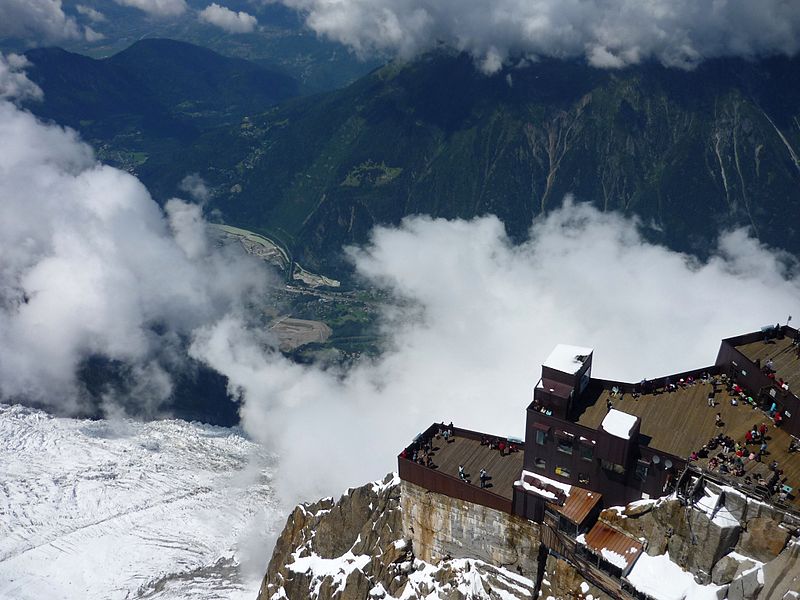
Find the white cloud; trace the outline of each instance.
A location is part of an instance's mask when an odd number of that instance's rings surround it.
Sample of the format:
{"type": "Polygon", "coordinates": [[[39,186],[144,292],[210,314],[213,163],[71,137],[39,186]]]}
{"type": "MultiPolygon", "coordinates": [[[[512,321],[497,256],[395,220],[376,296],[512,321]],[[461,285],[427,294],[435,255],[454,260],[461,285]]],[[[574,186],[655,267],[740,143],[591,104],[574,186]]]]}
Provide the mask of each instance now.
{"type": "Polygon", "coordinates": [[[95,42],[100,40],[105,39],[105,35],[101,33],[96,31],[88,26],[84,26],[84,35],[85,39],[89,42],[95,42]]]}
{"type": "Polygon", "coordinates": [[[242,33],[249,33],[253,31],[257,25],[257,20],[254,16],[242,11],[237,12],[213,2],[203,10],[199,12],[198,17],[203,22],[214,25],[221,28],[231,34],[242,33]]]}
{"type": "Polygon", "coordinates": [[[61,0],[1,0],[0,5],[0,37],[6,37],[17,38],[28,41],[42,41],[46,43],[54,43],[72,39],[78,39],[82,37],[81,31],[75,20],[64,13],[61,0]]]}
{"type": "Polygon", "coordinates": [[[41,99],[43,95],[41,88],[27,78],[24,69],[30,64],[26,57],[12,53],[6,56],[0,53],[0,99],[21,101],[30,99],[37,100],[41,99]]]}
{"type": "Polygon", "coordinates": [[[373,479],[394,467],[397,452],[432,421],[452,420],[458,425],[499,434],[524,434],[524,412],[546,356],[557,342],[595,347],[595,376],[633,381],[713,364],[721,338],[782,320],[797,309],[800,281],[789,257],[771,252],[739,230],[721,236],[717,253],[704,263],[642,240],[635,222],[613,214],[604,214],[585,204],[568,205],[534,224],[529,242],[515,246],[509,241],[499,220],[492,216],[463,222],[418,217],[406,219],[400,228],[376,228],[368,246],[350,251],[360,275],[403,301],[386,315],[391,348],[379,360],[363,362],[347,373],[293,364],[261,349],[263,345],[232,317],[200,331],[190,351],[229,377],[231,386],[246,399],[241,413],[246,431],[278,450],[282,494],[289,500],[331,494],[349,485],[373,479]]]}
{"type": "Polygon", "coordinates": [[[85,5],[78,4],[76,7],[76,11],[80,14],[86,17],[94,23],[104,22],[108,19],[100,12],[93,8],[85,5]]]}
{"type": "Polygon", "coordinates": [[[484,71],[494,73],[509,56],[585,57],[597,67],[616,68],[654,58],[669,66],[690,67],[707,58],[725,56],[751,57],[774,54],[795,54],[800,47],[800,3],[784,0],[650,0],[496,0],[492,2],[467,2],[457,0],[278,0],[305,14],[307,24],[318,33],[348,45],[362,54],[386,50],[406,58],[433,47],[442,41],[458,49],[470,52],[484,71]]]}
{"type": "Polygon", "coordinates": [[[192,199],[202,204],[206,202],[211,197],[211,193],[202,177],[196,173],[192,173],[185,176],[179,185],[179,189],[189,194],[192,199]]]}
{"type": "Polygon", "coordinates": [[[141,10],[152,16],[162,18],[180,16],[188,9],[185,0],[114,0],[118,5],[133,7],[141,10]]]}
{"type": "Polygon", "coordinates": [[[195,330],[227,315],[244,316],[254,294],[264,294],[267,278],[262,266],[231,248],[219,248],[209,243],[199,207],[176,200],[169,201],[163,213],[140,182],[128,173],[96,163],[90,148],[79,141],[74,131],[44,124],[7,101],[0,101],[0,136],[4,146],[0,158],[0,338],[0,398],[17,398],[46,403],[67,411],[79,407],[85,396],[75,372],[86,357],[99,356],[126,364],[128,394],[145,408],[156,409],[172,390],[172,375],[188,365],[184,342],[195,330]]]}

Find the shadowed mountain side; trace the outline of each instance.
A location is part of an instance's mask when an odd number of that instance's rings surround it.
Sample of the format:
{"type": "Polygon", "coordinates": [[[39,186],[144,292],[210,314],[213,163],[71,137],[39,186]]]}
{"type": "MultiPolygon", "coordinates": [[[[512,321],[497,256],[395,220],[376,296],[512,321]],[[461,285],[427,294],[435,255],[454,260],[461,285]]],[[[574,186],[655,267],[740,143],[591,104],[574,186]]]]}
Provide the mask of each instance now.
{"type": "Polygon", "coordinates": [[[29,106],[36,114],[79,129],[87,137],[107,140],[132,128],[141,128],[146,138],[174,137],[187,138],[200,129],[238,122],[244,115],[261,111],[300,92],[300,85],[288,76],[244,60],[225,57],[205,48],[182,42],[162,39],[146,39],[137,42],[127,49],[106,59],[93,59],[57,48],[34,49],[25,54],[33,65],[27,70],[28,76],[44,90],[45,101],[29,106]]]}
{"type": "Polygon", "coordinates": [[[525,235],[533,217],[558,205],[566,192],[604,208],[639,215],[653,238],[677,249],[705,254],[720,227],[750,225],[762,241],[794,251],[800,250],[799,232],[788,217],[799,213],[800,172],[795,149],[800,147],[800,80],[789,75],[798,71],[800,59],[774,59],[753,64],[734,59],[709,61],[690,73],[650,64],[616,71],[593,69],[580,62],[547,60],[487,77],[477,72],[468,56],[438,52],[410,63],[387,65],[341,91],[291,101],[238,127],[210,132],[180,156],[155,157],[139,172],[159,195],[168,195],[185,172],[199,171],[216,190],[215,204],[228,222],[280,238],[309,268],[333,272],[342,268],[341,244],[364,241],[375,223],[396,223],[405,215],[419,213],[445,217],[466,217],[495,212],[517,240],[525,235]]]}

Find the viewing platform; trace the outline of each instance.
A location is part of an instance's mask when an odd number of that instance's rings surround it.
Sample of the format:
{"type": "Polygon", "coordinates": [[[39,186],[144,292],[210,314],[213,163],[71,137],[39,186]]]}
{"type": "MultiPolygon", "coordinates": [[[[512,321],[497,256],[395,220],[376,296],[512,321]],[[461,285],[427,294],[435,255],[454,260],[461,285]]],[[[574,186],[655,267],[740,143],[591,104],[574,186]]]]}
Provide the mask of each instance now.
{"type": "Polygon", "coordinates": [[[754,493],[763,493],[762,489],[774,476],[769,464],[776,460],[782,473],[779,478],[787,482],[777,487],[776,500],[785,487],[791,490],[783,501],[795,510],[800,509],[800,500],[797,489],[800,484],[800,451],[788,452],[793,438],[780,427],[776,427],[766,412],[747,402],[747,392],[738,393],[728,389],[727,379],[716,375],[717,385],[699,380],[691,384],[677,384],[673,392],[660,390],[646,394],[614,393],[609,389],[603,390],[591,404],[583,405],[576,421],[581,425],[596,429],[608,412],[608,401],[616,409],[641,418],[640,445],[682,458],[687,460],[693,452],[701,452],[701,456],[695,463],[697,467],[718,473],[725,454],[721,444],[715,444],[706,454],[700,451],[720,434],[744,446],[743,474],[723,473],[731,481],[754,493]],[[760,460],[749,460],[750,455],[759,453],[760,443],[744,444],[747,432],[763,424],[767,427],[767,450],[760,460]],[[710,407],[708,399],[713,393],[714,405],[710,407]],[[721,418],[718,424],[716,419],[718,413],[721,418]]]}
{"type": "Polygon", "coordinates": [[[519,477],[523,467],[523,442],[502,437],[441,424],[433,424],[398,456],[399,471],[401,478],[431,490],[510,513],[513,494],[513,484],[519,477]],[[480,471],[485,470],[487,476],[481,488],[480,471]],[[460,476],[459,467],[463,468],[464,477],[460,476]]]}

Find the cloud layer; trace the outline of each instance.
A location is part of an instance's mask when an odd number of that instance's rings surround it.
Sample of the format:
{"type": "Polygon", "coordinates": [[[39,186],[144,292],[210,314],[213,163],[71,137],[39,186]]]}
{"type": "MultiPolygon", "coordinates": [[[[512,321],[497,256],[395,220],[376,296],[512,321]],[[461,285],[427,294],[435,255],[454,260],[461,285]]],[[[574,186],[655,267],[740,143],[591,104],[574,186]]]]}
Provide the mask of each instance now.
{"type": "Polygon", "coordinates": [[[0,37],[9,37],[29,41],[37,40],[47,43],[55,43],[73,39],[81,39],[84,35],[83,31],[72,17],[66,15],[63,10],[61,0],[3,0],[0,4],[0,37]]]}
{"type": "Polygon", "coordinates": [[[651,0],[496,0],[492,2],[467,2],[453,0],[278,0],[306,14],[306,23],[316,32],[350,46],[360,53],[387,52],[407,58],[443,42],[458,49],[471,52],[485,71],[494,73],[511,56],[585,57],[591,64],[600,67],[621,67],[654,58],[666,65],[687,68],[705,59],[723,56],[753,57],[774,54],[795,54],[800,46],[800,4],[791,0],[651,0]]]}
{"type": "MultiPolygon", "coordinates": [[[[230,314],[243,315],[252,294],[263,294],[268,277],[259,265],[238,253],[210,244],[199,207],[173,198],[162,212],[139,181],[127,173],[97,163],[90,148],[78,140],[74,131],[43,124],[5,99],[0,102],[0,136],[4,146],[0,158],[0,340],[0,398],[22,398],[72,410],[78,408],[85,396],[75,373],[85,359],[96,356],[126,364],[130,394],[140,403],[154,408],[171,394],[173,376],[187,365],[185,341],[195,329],[230,314]]],[[[0,56],[0,90],[16,90],[16,95],[33,93],[13,61],[0,56]]]]}
{"type": "Polygon", "coordinates": [[[139,9],[155,17],[174,17],[182,14],[188,9],[185,0],[114,0],[118,5],[127,6],[139,9]]]}
{"type": "MultiPolygon", "coordinates": [[[[398,228],[376,228],[368,245],[348,251],[364,283],[386,290],[394,301],[383,313],[388,350],[378,359],[361,361],[349,370],[294,364],[275,351],[250,314],[264,295],[268,277],[259,264],[210,244],[199,206],[172,199],[162,211],[135,177],[99,164],[73,131],[42,123],[6,100],[0,100],[0,199],[0,397],[25,397],[70,410],[79,407],[83,391],[74,373],[87,357],[97,355],[127,364],[132,397],[156,405],[171,392],[172,379],[193,357],[229,376],[230,392],[243,400],[241,415],[247,432],[279,454],[278,492],[288,501],[335,493],[347,486],[378,477],[394,467],[394,456],[414,435],[436,419],[497,433],[519,435],[541,363],[558,342],[595,347],[595,376],[632,381],[713,363],[720,338],[783,320],[796,309],[800,290],[797,265],[791,257],[768,250],[739,229],[720,236],[716,253],[705,263],[644,241],[635,221],[570,202],[532,225],[529,241],[517,246],[507,238],[500,220],[490,216],[470,221],[409,218],[398,228]]],[[[18,59],[0,59],[0,88],[7,96],[36,93],[21,77],[18,59]]],[[[190,176],[183,187],[202,197],[202,182],[190,176]]]]}
{"type": "Polygon", "coordinates": [[[237,12],[216,3],[212,3],[197,14],[200,21],[219,27],[227,32],[232,34],[243,33],[250,33],[254,31],[257,25],[257,18],[243,11],[237,12]]]}
{"type": "Polygon", "coordinates": [[[589,205],[568,205],[533,225],[529,242],[514,246],[495,216],[461,222],[410,217],[398,229],[376,228],[369,246],[349,250],[359,273],[370,284],[387,290],[398,302],[384,317],[390,348],[379,360],[363,362],[347,373],[292,364],[260,349],[261,345],[233,318],[201,330],[192,347],[192,354],[229,376],[232,390],[245,399],[241,414],[247,432],[279,451],[281,492],[291,500],[334,494],[341,488],[378,477],[395,466],[394,457],[413,436],[434,421],[451,420],[458,425],[501,434],[523,434],[525,408],[540,374],[540,365],[557,342],[595,347],[595,376],[633,381],[713,364],[721,338],[784,320],[796,306],[800,288],[795,265],[788,257],[771,252],[739,230],[721,236],[716,254],[706,264],[643,240],[635,222],[616,215],[600,213],[589,205]]]}

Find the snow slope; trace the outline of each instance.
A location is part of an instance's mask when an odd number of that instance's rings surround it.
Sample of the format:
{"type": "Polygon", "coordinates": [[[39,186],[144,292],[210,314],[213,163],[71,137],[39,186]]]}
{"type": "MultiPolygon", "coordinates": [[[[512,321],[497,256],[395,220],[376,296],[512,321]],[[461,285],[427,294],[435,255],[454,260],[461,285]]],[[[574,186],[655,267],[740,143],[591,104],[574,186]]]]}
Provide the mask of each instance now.
{"type": "MultiPolygon", "coordinates": [[[[57,598],[71,599],[172,598],[255,598],[260,580],[245,581],[241,573],[239,547],[253,545],[270,534],[265,528],[283,525],[275,521],[281,513],[270,489],[270,470],[275,459],[237,430],[173,420],[142,423],[127,420],[95,421],[55,418],[38,410],[0,404],[0,599],[57,598]]],[[[264,544],[263,568],[269,558],[264,544]]]]}

